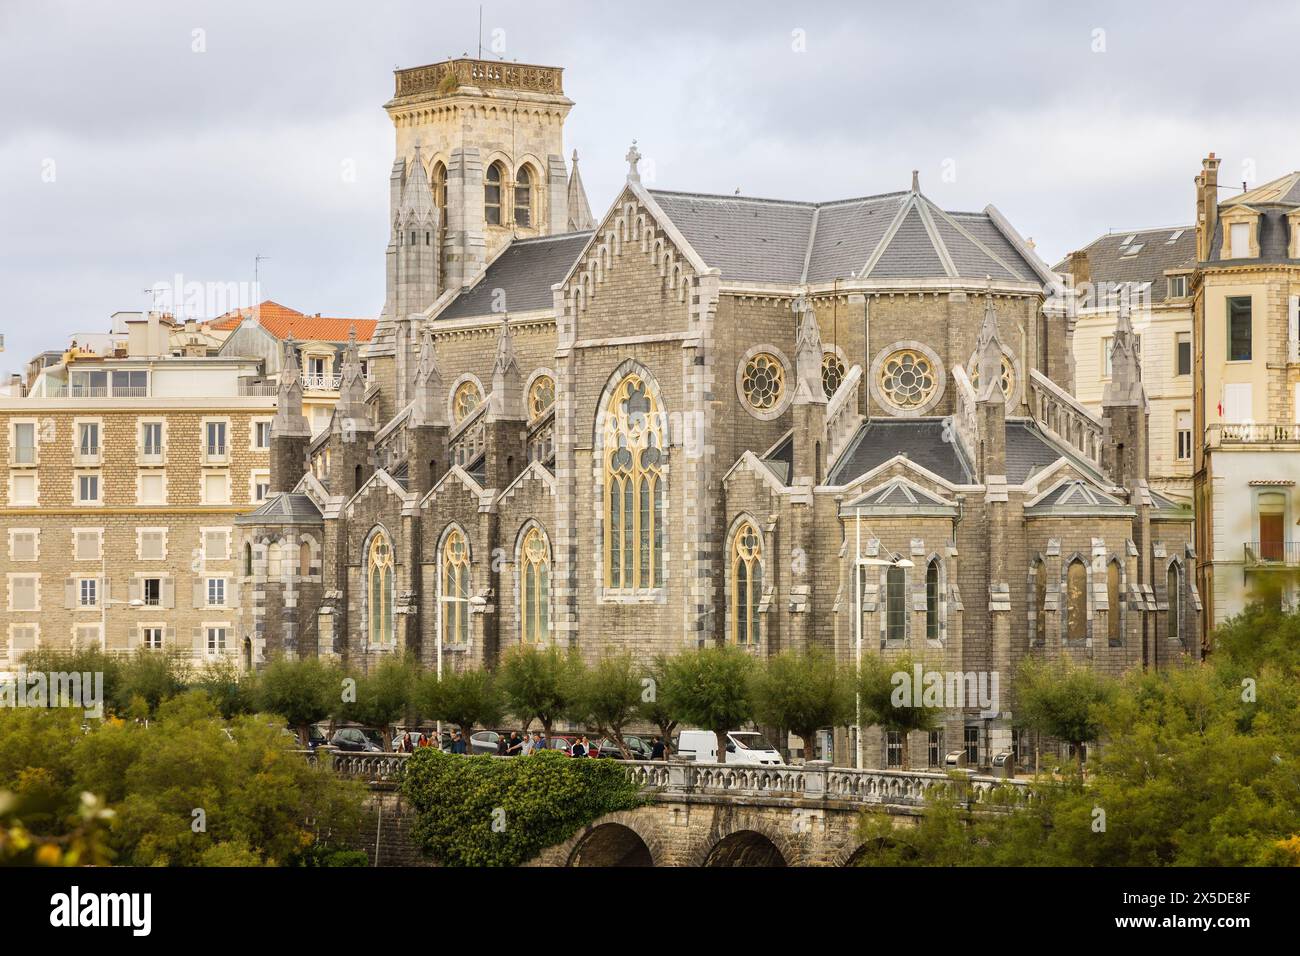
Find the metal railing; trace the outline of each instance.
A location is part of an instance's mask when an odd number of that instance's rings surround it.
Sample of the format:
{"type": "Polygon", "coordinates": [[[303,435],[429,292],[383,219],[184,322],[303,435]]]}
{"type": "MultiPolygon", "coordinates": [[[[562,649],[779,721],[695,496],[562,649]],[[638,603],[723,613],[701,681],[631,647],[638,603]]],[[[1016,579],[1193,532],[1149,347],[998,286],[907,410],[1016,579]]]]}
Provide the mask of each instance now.
{"type": "Polygon", "coordinates": [[[1273,541],[1251,541],[1244,544],[1245,564],[1251,566],[1300,567],[1300,542],[1292,541],[1285,542],[1273,541]]]}
{"type": "Polygon", "coordinates": [[[313,390],[337,390],[341,387],[342,375],[338,373],[332,374],[309,374],[302,375],[302,381],[304,389],[313,390]]]}

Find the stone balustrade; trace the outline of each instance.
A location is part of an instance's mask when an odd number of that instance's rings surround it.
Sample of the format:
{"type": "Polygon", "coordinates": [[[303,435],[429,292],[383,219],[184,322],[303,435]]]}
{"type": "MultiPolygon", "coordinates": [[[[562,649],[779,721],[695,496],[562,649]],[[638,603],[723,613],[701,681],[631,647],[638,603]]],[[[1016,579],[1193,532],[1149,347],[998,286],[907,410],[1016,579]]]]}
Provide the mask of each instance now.
{"type": "Polygon", "coordinates": [[[828,462],[834,462],[858,430],[863,418],[859,410],[859,396],[862,380],[862,369],[860,365],[854,365],[847,373],[834,394],[828,401],[826,413],[826,421],[828,441],[828,462]]]}
{"type": "MultiPolygon", "coordinates": [[[[1031,800],[1030,782],[983,776],[962,770],[954,772],[835,768],[823,760],[788,766],[764,766],[704,763],[675,759],[668,761],[618,761],[633,781],[670,799],[676,795],[747,798],[768,797],[845,801],[857,803],[902,806],[922,806],[933,795],[944,795],[956,802],[988,806],[1023,806],[1031,800]]],[[[346,753],[326,749],[302,754],[312,762],[327,758],[332,769],[341,775],[386,784],[400,782],[409,755],[400,753],[346,753]]]]}
{"type": "Polygon", "coordinates": [[[1104,439],[1104,425],[1100,419],[1065,390],[1035,369],[1031,371],[1029,381],[1030,407],[1040,426],[1094,464],[1099,463],[1104,439]]]}

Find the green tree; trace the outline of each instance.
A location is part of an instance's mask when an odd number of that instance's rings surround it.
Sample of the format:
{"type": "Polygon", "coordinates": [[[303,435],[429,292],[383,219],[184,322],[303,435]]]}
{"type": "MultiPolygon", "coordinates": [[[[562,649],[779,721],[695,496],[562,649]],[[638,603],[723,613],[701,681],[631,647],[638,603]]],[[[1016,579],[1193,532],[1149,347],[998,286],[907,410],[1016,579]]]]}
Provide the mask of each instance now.
{"type": "Polygon", "coordinates": [[[555,721],[573,716],[577,694],[582,684],[581,670],[584,665],[576,651],[564,652],[553,646],[542,648],[532,645],[520,645],[507,654],[498,671],[500,689],[507,709],[526,726],[535,718],[542,724],[544,740],[548,744],[555,721]]]}
{"type": "Polygon", "coordinates": [[[457,727],[468,742],[475,726],[487,727],[500,722],[504,707],[501,693],[494,677],[490,672],[480,669],[472,669],[464,671],[444,673],[440,680],[434,672],[426,672],[419,680],[415,697],[417,711],[425,718],[447,722],[457,727]]]}
{"type": "Polygon", "coordinates": [[[256,709],[256,673],[242,672],[236,662],[228,657],[220,657],[208,661],[190,678],[189,688],[203,691],[212,702],[217,711],[224,719],[229,720],[239,715],[253,713],[256,709]]]}
{"type": "Polygon", "coordinates": [[[637,714],[637,718],[658,727],[664,743],[666,754],[671,752],[672,735],[679,723],[666,706],[661,690],[666,684],[667,679],[668,657],[660,655],[655,658],[648,671],[649,685],[642,689],[637,714]]]}
{"type": "Polygon", "coordinates": [[[174,651],[159,651],[140,649],[120,665],[112,703],[117,713],[141,719],[152,718],[160,704],[183,690],[190,676],[190,659],[174,651]]]}
{"type": "Polygon", "coordinates": [[[1078,769],[1083,772],[1083,743],[1097,740],[1102,732],[1104,709],[1114,696],[1115,682],[1089,668],[1065,662],[1047,662],[1027,657],[1018,668],[1015,687],[1016,709],[1019,723],[1026,728],[1068,742],[1075,747],[1078,769]]]}
{"type": "Polygon", "coordinates": [[[713,731],[717,740],[718,761],[725,764],[727,749],[727,733],[752,720],[753,709],[750,693],[750,678],[754,660],[744,651],[734,645],[722,645],[687,651],[668,659],[663,682],[659,689],[666,709],[679,722],[713,731]]]}
{"type": "Polygon", "coordinates": [[[336,712],[342,693],[342,674],[337,668],[318,658],[311,657],[295,660],[278,656],[261,672],[257,681],[255,697],[259,711],[280,715],[299,733],[301,747],[309,747],[309,727],[336,712]]]}
{"type": "Polygon", "coordinates": [[[864,657],[857,675],[857,686],[862,714],[861,720],[864,726],[875,725],[900,735],[902,768],[910,769],[910,733],[918,731],[933,731],[940,725],[944,708],[924,706],[924,701],[912,699],[915,695],[908,691],[912,684],[915,667],[919,664],[924,672],[926,668],[924,661],[914,661],[910,655],[905,654],[889,659],[873,656],[864,657]]]}
{"type": "Polygon", "coordinates": [[[411,711],[418,674],[413,657],[398,658],[390,657],[382,661],[372,670],[356,679],[355,700],[343,702],[339,715],[345,719],[379,729],[385,750],[392,750],[393,725],[411,711]]]}
{"type": "Polygon", "coordinates": [[[629,653],[603,655],[592,668],[578,671],[578,686],[573,694],[574,701],[573,710],[578,719],[590,725],[600,734],[613,740],[626,760],[632,757],[624,738],[624,728],[638,716],[642,694],[642,672],[629,653]]]}
{"type": "Polygon", "coordinates": [[[804,740],[805,760],[812,759],[817,730],[849,723],[853,714],[852,680],[829,654],[819,648],[806,651],[785,651],[755,666],[751,688],[755,720],[761,725],[770,725],[783,731],[791,731],[804,740]]]}

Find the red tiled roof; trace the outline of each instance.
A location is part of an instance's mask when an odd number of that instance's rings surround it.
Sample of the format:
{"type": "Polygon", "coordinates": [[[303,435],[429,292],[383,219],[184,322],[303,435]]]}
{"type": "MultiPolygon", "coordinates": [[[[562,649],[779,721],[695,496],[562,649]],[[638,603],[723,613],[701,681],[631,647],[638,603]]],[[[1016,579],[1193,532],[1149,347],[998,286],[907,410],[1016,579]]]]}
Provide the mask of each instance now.
{"type": "MultiPolygon", "coordinates": [[[[327,317],[305,314],[267,299],[257,307],[261,324],[270,334],[282,340],[291,336],[298,341],[346,342],[351,329],[355,328],[357,341],[365,342],[370,340],[377,324],[377,320],[327,317]]],[[[233,330],[246,318],[254,314],[254,307],[245,307],[213,320],[212,328],[222,331],[233,330]]]]}

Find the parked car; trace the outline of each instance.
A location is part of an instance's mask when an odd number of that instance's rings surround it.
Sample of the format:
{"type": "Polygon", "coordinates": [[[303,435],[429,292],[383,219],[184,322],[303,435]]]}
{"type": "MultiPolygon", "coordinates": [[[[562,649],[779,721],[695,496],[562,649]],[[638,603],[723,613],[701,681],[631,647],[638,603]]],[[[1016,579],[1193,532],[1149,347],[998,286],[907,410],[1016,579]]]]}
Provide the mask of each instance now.
{"type": "MultiPolygon", "coordinates": [[[[649,743],[639,736],[625,735],[623,739],[631,755],[631,759],[638,760],[651,760],[651,747],[649,743]]],[[[624,759],[623,754],[616,742],[609,738],[603,738],[597,746],[597,756],[605,758],[624,759]]]]}
{"type": "MultiPolygon", "coordinates": [[[[726,762],[745,765],[785,765],[781,755],[760,733],[749,731],[732,731],[727,733],[726,762]]],[[[716,735],[712,731],[696,730],[683,730],[679,736],[677,750],[680,755],[702,763],[716,763],[718,759],[716,735]]]]}
{"type": "MultiPolygon", "coordinates": [[[[383,752],[382,744],[370,736],[365,729],[354,727],[346,727],[338,729],[330,741],[330,745],[341,751],[352,752],[378,753],[383,752]]],[[[370,734],[376,733],[370,730],[370,734]]]]}
{"type": "Polygon", "coordinates": [[[479,754],[496,754],[501,735],[494,731],[479,731],[470,735],[468,753],[472,755],[479,754]]]}

